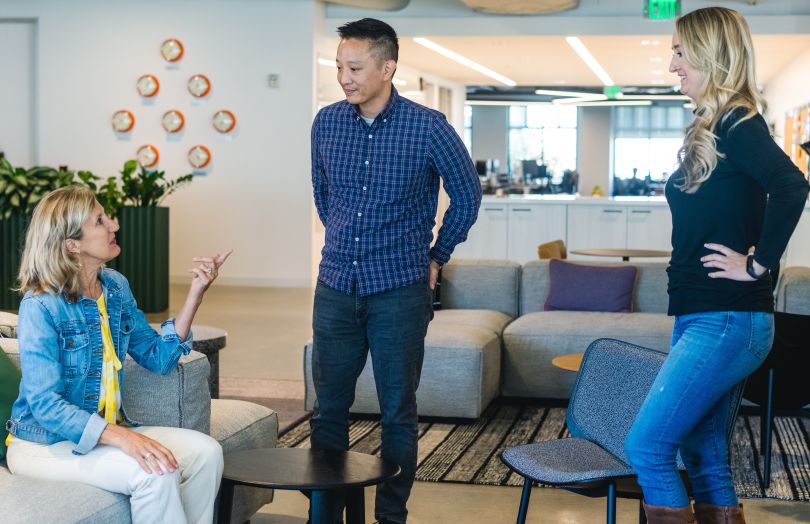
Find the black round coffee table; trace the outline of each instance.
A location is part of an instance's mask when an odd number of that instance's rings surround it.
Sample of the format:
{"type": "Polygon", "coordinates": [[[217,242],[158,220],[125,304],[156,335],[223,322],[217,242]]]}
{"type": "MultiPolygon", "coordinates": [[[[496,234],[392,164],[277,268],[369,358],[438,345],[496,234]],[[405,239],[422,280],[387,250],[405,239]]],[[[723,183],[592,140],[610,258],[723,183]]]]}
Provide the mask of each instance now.
{"type": "Polygon", "coordinates": [[[347,451],[316,449],[282,448],[263,448],[234,452],[226,455],[220,494],[219,523],[230,523],[234,486],[241,485],[272,489],[311,491],[311,524],[332,524],[335,515],[331,515],[331,497],[336,490],[346,490],[346,524],[364,524],[364,487],[379,484],[396,478],[400,473],[400,467],[370,455],[347,451]]]}

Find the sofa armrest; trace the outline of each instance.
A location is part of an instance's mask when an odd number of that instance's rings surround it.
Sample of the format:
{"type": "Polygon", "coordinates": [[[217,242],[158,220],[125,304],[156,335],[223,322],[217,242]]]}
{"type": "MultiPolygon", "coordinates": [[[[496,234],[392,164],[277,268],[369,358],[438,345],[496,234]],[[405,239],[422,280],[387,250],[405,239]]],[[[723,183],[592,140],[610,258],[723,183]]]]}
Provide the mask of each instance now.
{"type": "Polygon", "coordinates": [[[520,271],[520,265],[515,262],[506,260],[484,260],[458,259],[446,264],[442,271],[441,294],[442,309],[480,309],[499,311],[515,318],[518,314],[518,290],[520,271]]]}
{"type": "Polygon", "coordinates": [[[781,272],[777,286],[775,307],[775,311],[795,314],[810,315],[810,268],[796,266],[787,268],[781,272]]]}
{"type": "Polygon", "coordinates": [[[123,388],[124,407],[129,417],[144,425],[166,426],[192,429],[208,434],[210,430],[210,421],[211,401],[208,380],[210,368],[207,358],[199,352],[193,351],[189,355],[181,357],[176,368],[167,375],[161,375],[148,371],[128,357],[124,363],[125,369],[123,388]]]}

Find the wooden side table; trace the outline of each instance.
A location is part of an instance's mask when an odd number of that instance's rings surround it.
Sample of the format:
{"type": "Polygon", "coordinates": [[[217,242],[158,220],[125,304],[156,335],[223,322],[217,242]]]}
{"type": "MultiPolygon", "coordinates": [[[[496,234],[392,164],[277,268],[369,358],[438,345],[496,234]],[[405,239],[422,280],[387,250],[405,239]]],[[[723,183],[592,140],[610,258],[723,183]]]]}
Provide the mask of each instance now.
{"type": "Polygon", "coordinates": [[[585,353],[573,353],[559,356],[552,359],[552,365],[561,369],[575,372],[579,371],[585,353]]]}

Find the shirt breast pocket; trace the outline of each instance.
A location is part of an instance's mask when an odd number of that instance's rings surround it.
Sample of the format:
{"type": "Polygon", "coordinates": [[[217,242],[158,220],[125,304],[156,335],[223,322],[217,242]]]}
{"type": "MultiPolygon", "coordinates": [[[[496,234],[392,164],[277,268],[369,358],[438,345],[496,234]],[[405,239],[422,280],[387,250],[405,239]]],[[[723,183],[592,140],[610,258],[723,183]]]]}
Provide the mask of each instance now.
{"type": "Polygon", "coordinates": [[[123,353],[125,354],[128,349],[130,338],[134,328],[134,322],[132,317],[126,314],[121,317],[120,328],[120,348],[116,348],[119,354],[123,353]]]}
{"type": "Polygon", "coordinates": [[[86,374],[89,363],[89,335],[86,331],[72,330],[61,332],[60,339],[60,356],[62,363],[62,374],[66,377],[73,377],[86,374]]]}

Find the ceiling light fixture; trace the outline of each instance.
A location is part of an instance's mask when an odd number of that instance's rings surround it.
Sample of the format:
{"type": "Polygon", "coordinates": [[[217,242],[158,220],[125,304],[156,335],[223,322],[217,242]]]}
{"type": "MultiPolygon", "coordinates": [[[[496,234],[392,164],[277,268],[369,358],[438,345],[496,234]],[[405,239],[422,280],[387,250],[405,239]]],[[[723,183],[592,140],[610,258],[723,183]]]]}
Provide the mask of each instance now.
{"type": "Polygon", "coordinates": [[[399,86],[404,86],[408,84],[408,82],[404,80],[395,78],[393,80],[392,78],[392,83],[399,86]]]}
{"type": "Polygon", "coordinates": [[[492,100],[467,100],[464,105],[477,106],[513,106],[517,105],[522,106],[548,106],[552,104],[550,102],[528,101],[492,100]]]}
{"type": "Polygon", "coordinates": [[[685,95],[633,95],[619,94],[616,99],[625,100],[650,100],[654,101],[663,100],[681,100],[686,101],[691,99],[685,95]]]}
{"type": "Polygon", "coordinates": [[[568,105],[578,106],[593,107],[623,106],[648,106],[652,105],[652,101],[647,100],[629,101],[587,101],[575,100],[574,102],[568,105]]]}
{"type": "Polygon", "coordinates": [[[336,62],[333,60],[325,59],[327,58],[318,57],[317,59],[317,63],[324,66],[335,68],[337,67],[336,62]]]}
{"type": "Polygon", "coordinates": [[[543,95],[555,96],[572,97],[584,97],[588,98],[593,97],[601,97],[601,99],[607,99],[607,96],[596,93],[576,91],[556,90],[537,89],[534,94],[543,95]]]}
{"type": "Polygon", "coordinates": [[[517,85],[515,81],[467,58],[426,38],[420,37],[413,38],[414,42],[480,73],[508,86],[513,87],[517,85]]]}
{"type": "Polygon", "coordinates": [[[577,105],[582,102],[595,102],[606,101],[608,100],[607,96],[603,95],[594,95],[592,96],[584,97],[562,98],[552,100],[552,104],[563,105],[577,105]]]}
{"type": "Polygon", "coordinates": [[[572,37],[566,37],[566,41],[600,80],[605,86],[611,86],[615,85],[611,78],[594,57],[578,37],[572,37]]]}

